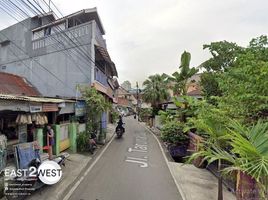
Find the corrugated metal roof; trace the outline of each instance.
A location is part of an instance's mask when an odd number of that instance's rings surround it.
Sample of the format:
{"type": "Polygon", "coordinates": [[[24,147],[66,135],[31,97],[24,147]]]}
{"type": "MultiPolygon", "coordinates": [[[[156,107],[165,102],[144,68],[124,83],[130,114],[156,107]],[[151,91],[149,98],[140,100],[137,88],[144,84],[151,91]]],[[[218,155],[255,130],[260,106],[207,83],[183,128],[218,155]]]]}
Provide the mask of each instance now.
{"type": "Polygon", "coordinates": [[[105,48],[101,47],[102,46],[95,45],[95,48],[101,55],[106,62],[109,63],[110,66],[112,71],[113,76],[119,77],[118,76],[118,72],[117,72],[115,64],[113,63],[108,52],[105,48]]]}
{"type": "Polygon", "coordinates": [[[5,94],[19,95],[34,96],[39,96],[40,94],[36,88],[28,82],[25,78],[15,75],[7,73],[1,72],[0,73],[0,93],[5,94]]]}
{"type": "Polygon", "coordinates": [[[32,102],[49,103],[59,103],[70,102],[74,102],[76,101],[61,99],[52,98],[38,97],[21,96],[14,95],[2,94],[0,94],[0,99],[7,100],[12,100],[25,101],[32,102]]]}

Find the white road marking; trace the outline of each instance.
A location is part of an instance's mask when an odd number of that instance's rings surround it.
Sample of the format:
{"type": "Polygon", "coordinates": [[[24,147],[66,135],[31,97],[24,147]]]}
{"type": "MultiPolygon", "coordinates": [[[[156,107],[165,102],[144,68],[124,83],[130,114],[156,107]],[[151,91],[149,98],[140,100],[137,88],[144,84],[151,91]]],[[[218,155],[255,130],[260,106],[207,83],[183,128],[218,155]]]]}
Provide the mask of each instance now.
{"type": "Polygon", "coordinates": [[[136,152],[147,153],[147,151],[141,150],[130,148],[128,148],[128,152],[136,152]]]}
{"type": "Polygon", "coordinates": [[[126,160],[124,161],[129,162],[141,164],[140,167],[143,168],[148,167],[148,163],[142,161],[134,160],[126,160]]]}
{"type": "Polygon", "coordinates": [[[115,135],[114,134],[112,138],[106,146],[94,161],[90,166],[85,172],[83,175],[75,184],[70,190],[67,194],[63,199],[64,200],[68,200],[71,196],[75,190],[80,184],[87,175],[92,169],[99,160],[110,145],[111,143],[114,139],[115,135]]]}
{"type": "Polygon", "coordinates": [[[148,161],[147,158],[148,157],[141,158],[131,157],[127,157],[127,159],[137,160],[144,161],[148,161]]]}

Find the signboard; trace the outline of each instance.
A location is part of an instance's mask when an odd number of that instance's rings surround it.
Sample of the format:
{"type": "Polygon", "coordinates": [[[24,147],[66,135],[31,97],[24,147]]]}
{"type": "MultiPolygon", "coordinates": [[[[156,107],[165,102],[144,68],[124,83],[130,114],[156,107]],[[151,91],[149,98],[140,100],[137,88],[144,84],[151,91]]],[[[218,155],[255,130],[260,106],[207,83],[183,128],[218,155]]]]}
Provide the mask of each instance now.
{"type": "Polygon", "coordinates": [[[85,114],[86,105],[84,101],[77,101],[75,105],[75,115],[78,116],[84,116],[85,114]]]}
{"type": "Polygon", "coordinates": [[[19,125],[18,128],[18,135],[19,143],[23,143],[27,142],[27,125],[25,124],[21,125],[19,125]]]}
{"type": "Polygon", "coordinates": [[[35,106],[31,105],[30,106],[30,111],[31,113],[35,113],[42,112],[42,105],[33,105],[35,106]]]}

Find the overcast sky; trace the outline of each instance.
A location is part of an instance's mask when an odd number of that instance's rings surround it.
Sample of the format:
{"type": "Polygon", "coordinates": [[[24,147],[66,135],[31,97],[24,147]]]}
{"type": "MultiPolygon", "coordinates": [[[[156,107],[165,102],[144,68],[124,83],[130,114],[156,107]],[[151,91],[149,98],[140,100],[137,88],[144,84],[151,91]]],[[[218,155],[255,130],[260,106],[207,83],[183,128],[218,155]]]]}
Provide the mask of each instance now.
{"type": "MultiPolygon", "coordinates": [[[[215,41],[225,40],[236,42],[240,45],[247,45],[250,39],[258,36],[262,34],[267,34],[268,24],[268,0],[256,0],[252,1],[246,0],[71,0],[55,0],[53,1],[64,14],[68,14],[86,8],[97,7],[100,16],[106,32],[105,39],[106,37],[109,52],[117,67],[120,82],[127,80],[131,81],[133,85],[138,80],[140,85],[148,76],[157,73],[166,73],[170,74],[178,69],[180,62],[180,55],[185,50],[189,51],[192,56],[191,66],[197,66],[208,58],[210,54],[202,49],[202,45],[215,41]]],[[[0,28],[11,24],[13,20],[8,20],[0,18],[0,28]]]]}

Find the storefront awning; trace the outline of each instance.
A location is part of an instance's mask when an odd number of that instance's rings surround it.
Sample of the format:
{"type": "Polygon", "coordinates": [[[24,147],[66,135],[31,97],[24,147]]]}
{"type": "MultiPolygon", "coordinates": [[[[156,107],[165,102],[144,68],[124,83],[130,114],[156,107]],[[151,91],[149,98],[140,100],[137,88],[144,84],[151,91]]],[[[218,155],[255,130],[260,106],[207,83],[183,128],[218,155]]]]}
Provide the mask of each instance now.
{"type": "Polygon", "coordinates": [[[21,96],[14,95],[2,94],[0,94],[0,99],[5,100],[12,100],[25,101],[32,102],[49,103],[59,103],[70,102],[74,102],[76,101],[61,99],[54,98],[38,97],[21,96]]]}

